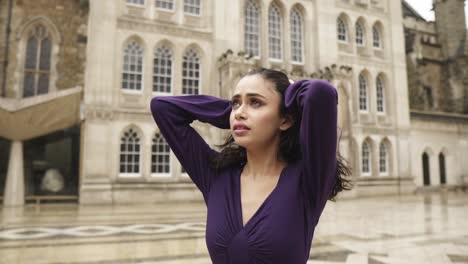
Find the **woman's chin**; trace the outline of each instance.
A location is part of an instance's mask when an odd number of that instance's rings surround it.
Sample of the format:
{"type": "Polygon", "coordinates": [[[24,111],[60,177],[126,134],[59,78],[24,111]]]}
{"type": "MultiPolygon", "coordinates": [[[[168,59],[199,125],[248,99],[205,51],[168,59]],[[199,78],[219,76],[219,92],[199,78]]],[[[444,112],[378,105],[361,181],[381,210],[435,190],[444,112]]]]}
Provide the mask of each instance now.
{"type": "Polygon", "coordinates": [[[235,143],[240,146],[245,148],[249,145],[249,141],[242,137],[239,137],[233,136],[234,140],[235,143]]]}

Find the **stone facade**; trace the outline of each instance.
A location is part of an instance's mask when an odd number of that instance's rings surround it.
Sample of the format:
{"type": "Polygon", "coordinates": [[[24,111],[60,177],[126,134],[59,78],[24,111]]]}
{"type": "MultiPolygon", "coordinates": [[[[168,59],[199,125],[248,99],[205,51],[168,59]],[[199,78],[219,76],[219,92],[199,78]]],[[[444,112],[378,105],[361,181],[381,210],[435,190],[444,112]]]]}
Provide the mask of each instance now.
{"type": "MultiPolygon", "coordinates": [[[[78,86],[83,86],[84,80],[85,62],[87,35],[88,5],[87,1],[74,0],[72,1],[51,1],[43,0],[33,1],[13,0],[12,7],[11,32],[9,42],[8,64],[5,97],[10,98],[17,98],[21,97],[21,72],[24,65],[24,55],[25,44],[28,32],[31,28],[39,23],[45,26],[53,39],[52,76],[51,80],[55,80],[51,85],[50,90],[61,90],[78,86]]],[[[2,13],[0,26],[2,34],[0,46],[4,47],[6,39],[4,33],[6,26],[9,0],[3,0],[0,2],[2,13]]]]}
{"type": "MultiPolygon", "coordinates": [[[[173,10],[166,10],[156,7],[155,0],[148,0],[141,4],[128,4],[125,0],[113,5],[110,1],[92,1],[89,25],[91,29],[88,44],[88,61],[85,97],[85,117],[80,202],[93,203],[157,202],[162,200],[193,199],[201,198],[187,176],[183,173],[175,156],[171,153],[171,169],[169,176],[150,173],[152,140],[159,131],[149,113],[149,102],[156,93],[152,91],[154,53],[158,47],[165,46],[171,48],[173,60],[172,90],[169,94],[182,95],[182,58],[188,49],[193,48],[197,51],[201,62],[201,78],[200,93],[228,98],[239,79],[248,69],[261,66],[286,71],[293,79],[310,78],[321,78],[330,80],[339,90],[339,125],[342,131],[340,145],[341,151],[351,163],[357,187],[346,195],[354,196],[412,192],[414,185],[409,163],[410,141],[410,126],[404,49],[401,4],[393,1],[366,1],[357,3],[353,1],[256,1],[260,20],[260,44],[258,57],[246,53],[244,28],[246,1],[219,2],[215,1],[203,1],[200,16],[184,14],[183,1],[174,1],[173,10]],[[139,45],[143,54],[142,88],[136,92],[128,92],[123,88],[124,49],[133,41],[139,45]],[[119,151],[124,133],[131,130],[136,131],[141,142],[140,172],[129,177],[119,172],[119,151]],[[272,3],[279,11],[282,21],[281,59],[270,59],[268,40],[268,12],[272,3]],[[298,10],[303,20],[303,62],[294,62],[289,35],[292,10],[298,10]],[[367,79],[368,108],[364,111],[358,107],[359,89],[359,75],[367,79]],[[336,19],[341,16],[347,21],[349,39],[347,43],[337,41],[336,30],[336,19]],[[360,151],[364,142],[370,146],[370,171],[363,175],[360,151]],[[354,28],[356,21],[362,22],[366,32],[366,42],[362,45],[355,45],[354,28]],[[377,111],[376,81],[378,77],[384,86],[383,111],[377,111]],[[379,171],[379,152],[381,144],[386,146],[385,171],[379,171]],[[372,34],[374,27],[381,33],[380,47],[373,47],[372,34]],[[115,44],[104,49],[100,48],[110,41],[115,44]]],[[[197,122],[194,126],[211,145],[220,143],[226,133],[197,122]]]]}
{"type": "MultiPolygon", "coordinates": [[[[278,0],[202,1],[199,7],[184,7],[184,1],[135,0],[59,1],[48,7],[46,1],[16,1],[13,10],[17,17],[45,16],[62,40],[57,55],[55,93],[64,88],[85,85],[79,109],[81,124],[79,160],[79,202],[84,204],[95,203],[147,203],[184,200],[198,200],[202,197],[173,154],[169,151],[168,171],[155,170],[156,147],[160,142],[159,131],[150,114],[149,103],[155,95],[181,95],[188,92],[183,90],[197,82],[198,93],[228,98],[239,79],[251,68],[264,67],[285,71],[292,79],[317,78],[329,80],[339,91],[339,105],[340,151],[351,165],[356,188],[341,195],[348,197],[409,193],[426,184],[428,176],[431,186],[449,185],[454,186],[461,184],[459,180],[468,170],[461,160],[468,154],[467,118],[462,109],[466,74],[460,71],[448,76],[447,69],[458,70],[462,62],[457,56],[447,60],[444,49],[460,51],[450,43],[458,41],[451,38],[443,44],[434,23],[427,23],[404,2],[384,0],[310,0],[282,1],[278,0]],[[258,54],[249,51],[250,29],[245,26],[248,5],[251,13],[258,14],[258,54]],[[278,26],[279,40],[273,49],[270,42],[269,18],[278,26]],[[299,32],[291,25],[293,20],[301,24],[299,40],[291,41],[293,32],[299,32]],[[456,84],[445,89],[447,82],[456,84]],[[444,179],[438,176],[444,168],[444,179]],[[442,162],[436,161],[442,155],[442,162]],[[453,103],[457,100],[462,106],[453,103]]],[[[192,125],[212,147],[222,142],[228,133],[196,121],[192,125]]],[[[19,86],[15,82],[16,66],[10,66],[7,97],[15,97],[19,86]]],[[[13,65],[21,58],[21,44],[16,44],[9,53],[13,65]]],[[[444,22],[450,12],[446,10],[437,15],[444,22]]],[[[16,21],[13,28],[18,32],[24,23],[16,21]]],[[[456,5],[439,4],[441,8],[453,9],[456,5]]],[[[448,30],[458,32],[461,28],[449,26],[448,30]]],[[[16,140],[15,153],[22,152],[16,140]]],[[[22,163],[13,163],[18,170],[22,163]]],[[[8,1],[0,0],[2,8],[8,1]]]]}
{"type": "Polygon", "coordinates": [[[35,181],[48,169],[57,169],[63,164],[62,172],[67,174],[65,178],[70,180],[65,188],[77,188],[79,165],[79,128],[81,124],[80,107],[85,77],[89,3],[83,0],[32,1],[16,0],[1,0],[0,5],[0,58],[1,62],[0,71],[0,136],[2,157],[8,157],[6,161],[1,161],[0,182],[5,205],[22,205],[25,199],[35,199],[33,194],[38,193],[35,181]],[[4,144],[7,140],[12,144],[4,144]],[[71,147],[78,151],[70,151],[71,147]],[[5,171],[5,163],[9,169],[5,171]],[[64,159],[68,162],[59,162],[64,159]],[[67,164],[71,160],[72,165],[67,164]]]}
{"type": "Polygon", "coordinates": [[[451,0],[449,1],[434,1],[435,22],[427,22],[404,1],[403,5],[405,17],[404,21],[406,45],[409,88],[411,96],[410,104],[412,109],[423,110],[449,112],[468,114],[468,73],[467,69],[468,51],[467,31],[465,24],[464,0],[451,0]]]}
{"type": "Polygon", "coordinates": [[[456,0],[439,1],[433,0],[436,22],[429,22],[425,20],[403,0],[404,24],[408,81],[408,88],[410,96],[411,136],[411,147],[412,175],[416,176],[415,181],[418,186],[455,186],[463,184],[468,174],[468,168],[462,158],[468,154],[468,135],[467,130],[468,118],[467,114],[468,104],[467,98],[468,78],[467,64],[468,60],[467,31],[465,24],[464,1],[456,0]],[[424,162],[424,156],[428,159],[424,162]]]}

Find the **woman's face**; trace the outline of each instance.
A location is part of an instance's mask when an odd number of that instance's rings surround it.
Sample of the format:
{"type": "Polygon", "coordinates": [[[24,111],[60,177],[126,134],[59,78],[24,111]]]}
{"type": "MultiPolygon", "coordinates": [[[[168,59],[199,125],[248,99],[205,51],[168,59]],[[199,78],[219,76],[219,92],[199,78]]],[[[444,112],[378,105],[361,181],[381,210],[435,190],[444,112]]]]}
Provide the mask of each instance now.
{"type": "Polygon", "coordinates": [[[246,148],[266,146],[264,144],[271,144],[280,134],[280,132],[289,128],[292,124],[285,118],[280,116],[280,104],[281,96],[276,90],[273,83],[265,79],[259,75],[250,75],[241,79],[235,88],[232,99],[232,111],[230,117],[230,126],[232,135],[236,144],[246,148]]]}

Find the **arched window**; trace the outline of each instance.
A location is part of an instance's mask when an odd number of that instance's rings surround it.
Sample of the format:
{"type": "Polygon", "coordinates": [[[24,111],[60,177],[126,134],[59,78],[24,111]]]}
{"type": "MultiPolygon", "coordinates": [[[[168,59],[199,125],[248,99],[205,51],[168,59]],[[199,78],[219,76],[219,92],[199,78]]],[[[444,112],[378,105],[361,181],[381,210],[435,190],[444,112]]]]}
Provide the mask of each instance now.
{"type": "Polygon", "coordinates": [[[139,43],[133,40],[125,47],[124,51],[123,66],[122,85],[122,89],[133,91],[142,91],[143,67],[143,54],[144,50],[139,43]]]}
{"type": "Polygon", "coordinates": [[[382,174],[388,174],[388,154],[387,145],[383,142],[382,141],[379,147],[379,172],[382,174]]]}
{"type": "Polygon", "coordinates": [[[371,151],[369,143],[366,141],[365,141],[362,146],[362,151],[361,149],[362,155],[362,174],[365,175],[369,175],[371,172],[371,151]]]}
{"type": "Polygon", "coordinates": [[[174,10],[174,0],[156,0],[156,2],[155,3],[157,8],[168,10],[174,10]]]}
{"type": "Polygon", "coordinates": [[[300,12],[297,8],[293,8],[291,12],[290,20],[291,30],[291,57],[293,62],[303,62],[303,20],[302,16],[300,12]]]}
{"type": "Polygon", "coordinates": [[[246,3],[245,12],[245,31],[244,42],[246,52],[251,54],[254,56],[260,56],[260,10],[255,0],[250,0],[246,3]]]}
{"type": "Polygon", "coordinates": [[[170,48],[166,46],[161,46],[156,48],[154,56],[153,81],[153,92],[171,93],[172,77],[172,71],[173,73],[172,66],[173,65],[172,58],[172,52],[170,48]]]}
{"type": "Polygon", "coordinates": [[[200,80],[200,75],[201,69],[200,60],[197,53],[194,49],[189,49],[183,57],[183,62],[182,69],[183,67],[182,80],[182,94],[199,94],[200,80]]]}
{"type": "Polygon", "coordinates": [[[187,14],[199,16],[201,13],[201,0],[184,0],[184,13],[187,14]]]}
{"type": "Polygon", "coordinates": [[[160,134],[156,134],[152,141],[152,147],[151,170],[151,174],[170,174],[170,148],[163,136],[160,134]]]}
{"type": "Polygon", "coordinates": [[[365,44],[365,32],[364,27],[361,22],[357,22],[355,26],[356,30],[356,44],[359,46],[364,46],[365,44]]]}
{"type": "Polygon", "coordinates": [[[376,78],[376,87],[377,105],[377,111],[381,113],[385,112],[385,105],[384,82],[380,76],[376,78]]]}
{"type": "Polygon", "coordinates": [[[268,13],[269,37],[269,57],[272,59],[282,59],[282,47],[281,43],[282,35],[282,20],[280,11],[277,5],[273,3],[270,5],[268,13]]]}
{"type": "Polygon", "coordinates": [[[120,174],[124,176],[139,176],[140,173],[141,163],[140,137],[136,131],[132,128],[130,128],[124,133],[121,139],[120,148],[120,174]]]}
{"type": "Polygon", "coordinates": [[[446,172],[445,159],[445,155],[441,152],[439,155],[439,164],[440,180],[440,184],[445,184],[447,183],[446,178],[446,172]]]}
{"type": "Polygon", "coordinates": [[[50,34],[45,27],[41,25],[37,25],[30,31],[27,39],[24,72],[23,93],[23,97],[28,97],[48,93],[49,89],[51,64],[52,42],[50,34]]]}
{"type": "Polygon", "coordinates": [[[344,42],[348,42],[348,31],[346,23],[345,23],[341,17],[340,16],[337,20],[337,28],[338,40],[344,42]]]}
{"type": "Polygon", "coordinates": [[[376,27],[378,26],[373,26],[373,47],[376,48],[382,48],[382,43],[380,30],[376,27]]]}
{"type": "Polygon", "coordinates": [[[425,151],[422,156],[423,177],[423,184],[426,186],[431,185],[430,180],[430,160],[429,156],[425,151]]]}
{"type": "Polygon", "coordinates": [[[359,77],[359,109],[363,111],[367,111],[368,107],[367,102],[367,93],[368,85],[366,77],[362,74],[360,74],[359,77]]]}

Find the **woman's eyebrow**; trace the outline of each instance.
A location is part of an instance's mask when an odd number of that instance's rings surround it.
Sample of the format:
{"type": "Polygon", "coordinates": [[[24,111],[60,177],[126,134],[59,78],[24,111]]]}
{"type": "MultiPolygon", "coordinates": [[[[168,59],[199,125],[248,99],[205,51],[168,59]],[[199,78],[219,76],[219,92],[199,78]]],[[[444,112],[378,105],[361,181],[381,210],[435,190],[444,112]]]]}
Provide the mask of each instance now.
{"type": "MultiPolygon", "coordinates": [[[[247,93],[246,96],[248,97],[252,97],[257,96],[262,97],[266,99],[267,99],[266,97],[257,93],[247,93]]],[[[240,94],[237,94],[233,96],[232,99],[235,99],[241,97],[240,94]]]]}

